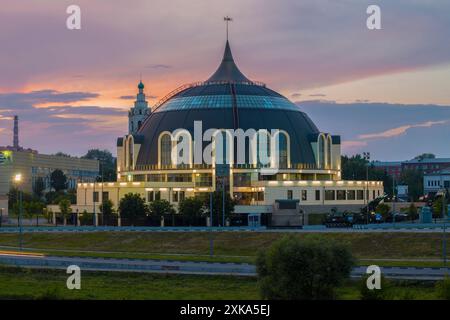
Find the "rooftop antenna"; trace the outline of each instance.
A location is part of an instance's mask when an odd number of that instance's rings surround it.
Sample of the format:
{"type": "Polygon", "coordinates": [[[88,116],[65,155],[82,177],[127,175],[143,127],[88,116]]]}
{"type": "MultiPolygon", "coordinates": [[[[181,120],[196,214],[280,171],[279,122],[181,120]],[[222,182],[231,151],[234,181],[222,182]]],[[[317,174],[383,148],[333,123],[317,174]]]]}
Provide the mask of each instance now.
{"type": "Polygon", "coordinates": [[[231,17],[227,16],[223,18],[225,19],[224,20],[226,23],[226,38],[228,42],[228,36],[229,22],[233,21],[233,19],[231,17]]]}

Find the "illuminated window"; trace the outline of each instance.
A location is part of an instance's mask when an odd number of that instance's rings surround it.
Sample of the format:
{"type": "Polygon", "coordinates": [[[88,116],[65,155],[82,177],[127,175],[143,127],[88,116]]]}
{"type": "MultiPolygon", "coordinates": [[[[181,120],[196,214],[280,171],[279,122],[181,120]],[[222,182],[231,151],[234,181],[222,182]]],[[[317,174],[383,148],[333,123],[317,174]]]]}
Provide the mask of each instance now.
{"type": "Polygon", "coordinates": [[[286,134],[284,133],[280,133],[279,138],[279,167],[282,168],[287,168],[288,166],[288,139],[286,134]]]}
{"type": "Polygon", "coordinates": [[[160,142],[160,153],[161,151],[160,157],[161,165],[166,166],[170,166],[172,163],[171,158],[172,144],[171,137],[169,134],[165,134],[161,137],[160,142]]]}

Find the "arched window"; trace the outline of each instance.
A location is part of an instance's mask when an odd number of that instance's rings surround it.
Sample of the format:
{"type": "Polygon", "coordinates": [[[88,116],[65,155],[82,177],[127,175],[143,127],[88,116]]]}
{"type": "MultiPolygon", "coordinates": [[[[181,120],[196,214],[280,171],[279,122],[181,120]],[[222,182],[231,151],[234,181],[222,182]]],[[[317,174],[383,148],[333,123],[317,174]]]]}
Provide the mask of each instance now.
{"type": "Polygon", "coordinates": [[[270,167],[271,163],[270,156],[271,158],[271,138],[270,134],[266,131],[259,131],[257,137],[257,161],[258,167],[270,167]]]}
{"type": "Polygon", "coordinates": [[[214,138],[214,151],[215,163],[218,164],[226,164],[230,162],[227,159],[228,154],[227,145],[228,141],[227,137],[227,133],[224,131],[220,131],[215,133],[214,138]]]}
{"type": "Polygon", "coordinates": [[[138,129],[137,127],[138,131],[140,129],[142,125],[142,121],[138,121],[138,129]]]}
{"type": "Polygon", "coordinates": [[[128,167],[128,141],[126,135],[123,139],[123,145],[122,162],[122,169],[126,170],[128,167]]]}
{"type": "Polygon", "coordinates": [[[173,139],[177,141],[175,143],[173,140],[172,144],[175,152],[172,156],[172,164],[184,166],[190,165],[192,162],[192,139],[189,131],[183,129],[183,130],[173,133],[173,139]]]}
{"type": "Polygon", "coordinates": [[[160,138],[160,164],[163,166],[170,166],[172,163],[171,158],[172,144],[171,137],[169,134],[165,133],[160,138]]]}
{"type": "Polygon", "coordinates": [[[128,169],[133,169],[134,163],[134,140],[132,135],[130,135],[127,140],[127,145],[128,145],[127,149],[128,153],[128,169]]]}
{"type": "Polygon", "coordinates": [[[332,139],[330,135],[328,135],[327,140],[327,149],[326,156],[327,162],[326,160],[327,166],[327,167],[329,170],[332,166],[332,139]]]}
{"type": "Polygon", "coordinates": [[[318,148],[318,162],[319,168],[324,169],[325,167],[325,138],[323,134],[321,134],[319,135],[318,148]]]}
{"type": "Polygon", "coordinates": [[[288,151],[289,146],[288,141],[288,137],[286,133],[282,132],[279,135],[279,167],[282,168],[288,168],[288,151]]]}

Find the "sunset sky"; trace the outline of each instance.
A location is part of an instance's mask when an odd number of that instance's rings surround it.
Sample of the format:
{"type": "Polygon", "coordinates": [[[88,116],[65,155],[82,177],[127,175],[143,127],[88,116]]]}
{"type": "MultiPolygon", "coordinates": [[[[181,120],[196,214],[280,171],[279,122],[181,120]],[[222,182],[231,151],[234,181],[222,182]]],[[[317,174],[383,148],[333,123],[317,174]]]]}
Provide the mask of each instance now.
{"type": "Polygon", "coordinates": [[[106,148],[115,153],[115,139],[127,133],[127,109],[133,105],[140,75],[145,85],[145,91],[151,105],[181,84],[208,79],[221,60],[225,39],[223,16],[228,15],[234,19],[230,26],[230,43],[236,61],[243,73],[251,79],[261,81],[298,104],[312,119],[320,130],[342,135],[344,154],[371,151],[373,158],[381,160],[405,160],[427,151],[442,157],[450,157],[450,2],[446,0],[338,0],[281,0],[277,1],[243,0],[218,1],[214,0],[71,0],[2,0],[0,14],[0,145],[12,144],[12,115],[19,114],[21,145],[47,153],[64,152],[76,155],[84,154],[89,148],[106,148]],[[367,30],[366,24],[368,4],[379,4],[382,15],[382,30],[367,30]],[[74,3],[81,7],[81,30],[67,30],[66,25],[66,7],[74,3]]]}

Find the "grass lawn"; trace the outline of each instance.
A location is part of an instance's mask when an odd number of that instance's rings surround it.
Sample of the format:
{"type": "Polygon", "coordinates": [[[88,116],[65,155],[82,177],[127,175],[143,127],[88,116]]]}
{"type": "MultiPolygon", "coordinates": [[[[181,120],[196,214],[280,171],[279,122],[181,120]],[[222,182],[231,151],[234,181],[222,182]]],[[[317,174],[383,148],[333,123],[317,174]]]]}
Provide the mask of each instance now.
{"type": "Polygon", "coordinates": [[[66,288],[67,275],[65,270],[46,270],[5,267],[0,267],[0,299],[151,299],[167,299],[171,300],[188,299],[259,299],[259,294],[255,278],[242,277],[180,275],[165,275],[145,273],[99,272],[82,272],[81,279],[81,290],[70,290],[66,288]]]}
{"type": "MultiPolygon", "coordinates": [[[[30,248],[36,248],[48,253],[62,255],[73,255],[138,258],[174,259],[241,262],[253,262],[258,251],[267,247],[276,240],[282,237],[285,233],[277,232],[221,232],[213,233],[214,257],[209,257],[210,234],[202,232],[97,232],[95,233],[29,233],[24,235],[24,246],[30,248]]],[[[440,259],[442,255],[442,235],[438,233],[392,233],[296,233],[295,236],[300,238],[311,237],[320,237],[347,244],[356,258],[361,259],[414,259],[421,260],[440,259]]],[[[0,246],[18,246],[18,234],[0,234],[0,246]]],[[[447,248],[448,255],[450,251],[450,244],[447,248]]]]}
{"type": "MultiPolygon", "coordinates": [[[[256,278],[219,276],[175,275],[149,274],[141,273],[101,272],[82,272],[81,285],[81,290],[67,290],[66,285],[67,275],[64,270],[51,270],[29,269],[0,266],[0,299],[153,299],[196,299],[200,300],[207,299],[261,299],[256,278]]],[[[432,282],[396,282],[389,290],[388,299],[437,299],[432,282]]],[[[342,286],[336,290],[336,299],[347,300],[356,300],[360,298],[358,281],[348,281],[342,286]]]]}

